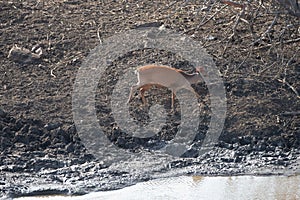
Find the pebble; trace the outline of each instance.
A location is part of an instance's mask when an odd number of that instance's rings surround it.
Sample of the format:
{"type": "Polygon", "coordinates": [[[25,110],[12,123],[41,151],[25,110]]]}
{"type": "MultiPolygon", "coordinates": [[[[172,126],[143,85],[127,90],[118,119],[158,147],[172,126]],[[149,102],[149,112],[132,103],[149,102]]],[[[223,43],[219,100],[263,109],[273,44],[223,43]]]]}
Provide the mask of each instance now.
{"type": "Polygon", "coordinates": [[[5,117],[7,115],[6,112],[4,112],[0,107],[0,117],[5,117]]]}
{"type": "Polygon", "coordinates": [[[61,123],[49,123],[47,124],[43,127],[47,129],[45,130],[51,131],[49,130],[53,130],[61,126],[61,123]]]}

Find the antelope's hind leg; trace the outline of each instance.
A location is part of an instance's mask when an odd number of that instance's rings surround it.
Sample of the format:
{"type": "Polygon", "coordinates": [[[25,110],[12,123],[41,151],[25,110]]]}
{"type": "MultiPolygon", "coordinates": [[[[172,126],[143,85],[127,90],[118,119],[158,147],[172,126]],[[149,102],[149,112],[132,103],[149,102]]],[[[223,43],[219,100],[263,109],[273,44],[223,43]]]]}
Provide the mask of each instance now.
{"type": "Polygon", "coordinates": [[[144,94],[147,89],[146,89],[142,87],[141,89],[140,87],[140,93],[142,100],[144,106],[146,106],[147,103],[145,98],[144,94]]]}
{"type": "Polygon", "coordinates": [[[171,108],[174,113],[174,106],[175,100],[176,94],[175,96],[175,91],[172,91],[172,95],[171,99],[172,97],[171,102],[171,108]]]}

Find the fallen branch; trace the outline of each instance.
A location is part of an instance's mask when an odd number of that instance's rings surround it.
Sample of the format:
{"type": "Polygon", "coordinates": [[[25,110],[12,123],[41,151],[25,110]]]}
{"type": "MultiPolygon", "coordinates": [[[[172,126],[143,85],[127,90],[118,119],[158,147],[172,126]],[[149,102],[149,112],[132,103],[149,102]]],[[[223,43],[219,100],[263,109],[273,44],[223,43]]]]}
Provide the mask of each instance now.
{"type": "Polygon", "coordinates": [[[100,44],[104,43],[103,42],[101,38],[100,32],[100,28],[102,27],[98,27],[97,32],[97,36],[100,44]]]}
{"type": "Polygon", "coordinates": [[[259,50],[270,47],[274,45],[284,44],[288,44],[293,43],[300,42],[300,38],[296,38],[296,39],[287,40],[282,42],[277,42],[272,44],[268,44],[260,47],[254,48],[254,50],[259,50]]]}
{"type": "Polygon", "coordinates": [[[198,28],[194,28],[197,29],[204,25],[210,21],[212,19],[221,11],[225,8],[227,7],[225,6],[222,7],[214,13],[211,17],[206,20],[201,22],[197,27],[198,28]]]}
{"type": "Polygon", "coordinates": [[[228,47],[229,41],[235,36],[237,27],[240,21],[241,21],[241,17],[244,15],[245,11],[245,7],[243,7],[239,14],[238,13],[237,18],[234,25],[232,29],[233,31],[233,32],[229,37],[226,44],[222,54],[222,58],[223,57],[228,47]]]}
{"type": "Polygon", "coordinates": [[[300,18],[300,7],[298,1],[299,0],[277,0],[282,7],[283,7],[287,10],[289,14],[294,16],[300,18]]]}
{"type": "Polygon", "coordinates": [[[237,2],[224,0],[219,1],[224,4],[226,4],[230,6],[237,7],[243,9],[245,8],[245,5],[237,2]]]}
{"type": "Polygon", "coordinates": [[[290,84],[285,80],[285,77],[284,79],[280,80],[282,79],[277,79],[278,81],[286,85],[296,94],[297,98],[299,98],[300,100],[300,96],[297,90],[290,84]]]}
{"type": "Polygon", "coordinates": [[[262,40],[262,38],[264,38],[269,32],[270,34],[270,32],[275,24],[276,24],[278,17],[278,13],[277,13],[274,18],[271,24],[266,31],[262,34],[260,38],[253,42],[252,43],[251,45],[253,45],[258,42],[262,40]]]}
{"type": "Polygon", "coordinates": [[[300,115],[300,111],[294,111],[290,112],[286,112],[279,114],[284,116],[288,116],[292,115],[293,116],[300,115]]]}
{"type": "Polygon", "coordinates": [[[55,66],[52,70],[51,68],[50,75],[53,76],[55,79],[56,77],[54,73],[53,75],[53,71],[57,68],[55,66]]]}

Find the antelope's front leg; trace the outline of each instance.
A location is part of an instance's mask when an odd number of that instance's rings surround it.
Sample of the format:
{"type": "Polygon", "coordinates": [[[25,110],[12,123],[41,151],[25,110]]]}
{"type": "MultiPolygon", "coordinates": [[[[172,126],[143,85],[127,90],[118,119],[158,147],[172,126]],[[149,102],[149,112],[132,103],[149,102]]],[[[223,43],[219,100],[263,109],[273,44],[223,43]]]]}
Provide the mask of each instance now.
{"type": "Polygon", "coordinates": [[[144,106],[148,105],[147,104],[144,94],[146,90],[145,88],[140,88],[140,93],[142,100],[144,106]]]}
{"type": "Polygon", "coordinates": [[[137,86],[132,86],[130,92],[129,97],[126,103],[128,104],[131,100],[133,95],[133,92],[136,90],[137,86]]]}

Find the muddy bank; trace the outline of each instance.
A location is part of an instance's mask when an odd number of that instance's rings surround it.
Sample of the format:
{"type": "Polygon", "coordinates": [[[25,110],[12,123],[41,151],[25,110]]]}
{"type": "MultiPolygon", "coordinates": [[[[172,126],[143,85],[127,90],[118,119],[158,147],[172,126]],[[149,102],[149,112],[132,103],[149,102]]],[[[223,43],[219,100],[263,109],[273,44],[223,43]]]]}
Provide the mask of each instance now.
{"type": "Polygon", "coordinates": [[[4,134],[1,138],[1,192],[2,197],[13,197],[31,195],[67,194],[65,195],[85,194],[94,191],[101,191],[121,188],[154,178],[166,177],[190,174],[211,176],[212,175],[242,175],[246,174],[259,175],[283,174],[285,175],[298,174],[300,169],[300,150],[292,147],[288,149],[284,146],[292,146],[288,140],[281,145],[276,141],[269,138],[241,137],[229,143],[222,141],[211,151],[197,157],[192,153],[184,158],[174,158],[154,151],[150,152],[142,150],[135,152],[132,157],[121,162],[117,162],[108,166],[87,153],[76,133],[76,129],[72,126],[64,130],[61,124],[46,124],[37,120],[15,119],[1,109],[1,125],[4,134]]]}

